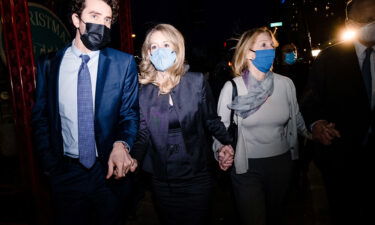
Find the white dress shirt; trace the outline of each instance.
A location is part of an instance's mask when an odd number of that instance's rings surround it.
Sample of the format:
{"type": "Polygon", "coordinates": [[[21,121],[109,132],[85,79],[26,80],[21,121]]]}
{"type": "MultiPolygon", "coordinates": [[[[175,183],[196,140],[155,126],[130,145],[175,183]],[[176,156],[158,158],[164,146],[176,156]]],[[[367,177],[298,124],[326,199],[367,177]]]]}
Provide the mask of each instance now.
{"type": "MultiPolygon", "coordinates": [[[[370,57],[371,70],[372,84],[372,89],[371,106],[373,110],[375,103],[375,46],[372,46],[373,50],[370,57]]],[[[365,50],[368,48],[357,41],[353,43],[355,44],[354,45],[359,62],[359,64],[362,71],[362,66],[366,55],[365,50]]]]}
{"type": "MultiPolygon", "coordinates": [[[[58,90],[59,112],[61,119],[61,123],[63,140],[64,154],[70,157],[77,158],[79,157],[78,142],[78,126],[77,103],[77,85],[79,68],[82,62],[80,55],[83,54],[74,44],[74,39],[71,47],[67,48],[61,63],[59,73],[58,90]]],[[[93,51],[86,54],[91,58],[87,64],[90,73],[92,89],[93,103],[93,108],[95,113],[95,96],[99,57],[100,51],[93,51]]]]}

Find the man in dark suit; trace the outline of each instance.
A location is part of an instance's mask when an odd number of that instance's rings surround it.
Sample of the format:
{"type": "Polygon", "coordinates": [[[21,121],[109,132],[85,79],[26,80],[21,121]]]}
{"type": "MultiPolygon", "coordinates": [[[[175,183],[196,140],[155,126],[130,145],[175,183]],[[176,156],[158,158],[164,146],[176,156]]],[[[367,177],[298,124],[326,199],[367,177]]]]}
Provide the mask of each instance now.
{"type": "Polygon", "coordinates": [[[32,113],[32,121],[34,132],[36,151],[41,161],[43,170],[50,178],[54,205],[56,209],[56,224],[100,224],[104,225],[121,224],[122,207],[131,188],[129,178],[123,178],[128,171],[134,171],[137,165],[136,161],[132,159],[129,153],[133,145],[139,125],[138,84],[136,63],[131,55],[109,48],[104,47],[109,41],[111,24],[117,17],[118,4],[117,0],[74,0],[72,6],[72,21],[76,29],[76,36],[70,45],[54,54],[50,54],[40,60],[38,64],[36,92],[36,100],[32,113]]]}
{"type": "Polygon", "coordinates": [[[375,0],[355,0],[348,4],[346,26],[357,31],[357,37],[353,41],[341,43],[327,49],[320,53],[312,68],[309,86],[302,110],[306,122],[312,129],[313,136],[322,143],[315,151],[315,161],[322,174],[325,183],[333,224],[374,224],[374,219],[371,215],[374,201],[374,187],[371,183],[374,176],[373,158],[374,146],[374,124],[375,80],[374,76],[375,22],[375,0]]]}

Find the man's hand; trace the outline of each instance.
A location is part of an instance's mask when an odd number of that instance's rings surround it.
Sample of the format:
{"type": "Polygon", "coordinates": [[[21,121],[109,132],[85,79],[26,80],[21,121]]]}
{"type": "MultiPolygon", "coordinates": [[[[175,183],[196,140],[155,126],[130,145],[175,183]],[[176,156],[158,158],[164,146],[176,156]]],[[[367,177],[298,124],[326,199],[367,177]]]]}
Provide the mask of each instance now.
{"type": "Polygon", "coordinates": [[[341,136],[338,130],[335,129],[335,124],[333,123],[328,123],[330,122],[323,120],[319,120],[321,121],[318,121],[313,125],[312,130],[313,139],[318,141],[324,145],[328,145],[332,144],[332,140],[335,138],[340,138],[341,136]]]}
{"type": "Polygon", "coordinates": [[[230,167],[232,166],[233,162],[234,155],[234,151],[231,145],[225,145],[219,150],[218,155],[218,160],[220,168],[225,171],[230,167]]]}
{"type": "Polygon", "coordinates": [[[128,154],[128,150],[123,143],[117,142],[114,145],[108,161],[108,172],[106,178],[107,179],[111,178],[114,174],[115,178],[115,179],[119,179],[125,176],[128,171],[134,172],[137,166],[137,161],[131,157],[129,153],[128,154]]]}

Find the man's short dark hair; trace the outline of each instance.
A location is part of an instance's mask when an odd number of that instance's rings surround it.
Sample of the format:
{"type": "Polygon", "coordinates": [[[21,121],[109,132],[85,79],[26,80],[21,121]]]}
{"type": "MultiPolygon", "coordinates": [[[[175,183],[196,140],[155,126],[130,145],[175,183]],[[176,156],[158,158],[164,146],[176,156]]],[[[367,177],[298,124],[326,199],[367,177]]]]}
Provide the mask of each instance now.
{"type": "Polygon", "coordinates": [[[353,10],[358,10],[358,7],[365,3],[374,3],[374,0],[348,0],[346,4],[346,19],[352,18],[353,14],[353,10]]]}
{"type": "MultiPolygon", "coordinates": [[[[85,7],[86,0],[72,0],[71,3],[71,14],[72,14],[76,13],[79,16],[81,16],[81,14],[85,7]]],[[[112,22],[113,24],[116,20],[118,16],[119,4],[118,0],[101,0],[106,3],[111,7],[112,11],[112,22]]]]}

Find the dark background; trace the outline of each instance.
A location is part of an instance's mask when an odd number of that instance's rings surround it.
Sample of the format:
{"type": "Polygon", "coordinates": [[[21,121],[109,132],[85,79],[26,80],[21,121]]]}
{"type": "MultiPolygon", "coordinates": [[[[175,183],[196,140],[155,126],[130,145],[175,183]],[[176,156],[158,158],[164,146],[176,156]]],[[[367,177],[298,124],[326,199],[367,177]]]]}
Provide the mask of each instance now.
{"type": "Polygon", "coordinates": [[[202,71],[212,71],[220,61],[230,60],[232,54],[231,50],[236,42],[232,40],[237,38],[245,31],[252,28],[263,26],[268,26],[272,22],[283,22],[283,26],[278,28],[276,35],[281,45],[292,42],[297,45],[300,57],[304,60],[311,62],[311,48],[324,48],[337,41],[337,28],[343,27],[345,0],[233,0],[229,1],[199,0],[181,1],[163,0],[156,1],[148,0],[132,0],[133,33],[137,35],[134,42],[135,55],[140,55],[140,50],[146,31],[156,23],[170,23],[182,32],[186,40],[187,61],[194,69],[202,71]]]}
{"type": "MultiPolygon", "coordinates": [[[[167,23],[171,24],[181,31],[185,38],[187,61],[194,70],[205,72],[214,70],[215,66],[223,61],[230,61],[232,54],[232,49],[236,43],[233,39],[237,38],[245,31],[252,28],[263,26],[269,26],[271,22],[283,22],[283,26],[277,28],[276,35],[280,45],[292,42],[297,45],[299,56],[308,63],[312,62],[311,49],[318,48],[323,49],[337,42],[338,32],[343,26],[345,15],[345,6],[346,0],[232,0],[228,1],[206,0],[131,0],[131,11],[133,34],[137,35],[134,39],[134,54],[140,57],[140,49],[146,33],[153,25],[160,23],[167,23]]],[[[50,8],[65,22],[73,37],[75,32],[70,23],[70,11],[67,0],[31,0],[50,8]]],[[[119,24],[115,23],[112,28],[112,40],[111,47],[120,48],[120,39],[118,29],[119,24]]]]}

